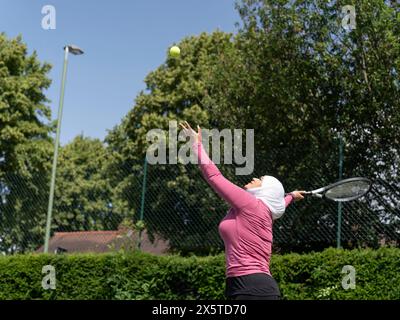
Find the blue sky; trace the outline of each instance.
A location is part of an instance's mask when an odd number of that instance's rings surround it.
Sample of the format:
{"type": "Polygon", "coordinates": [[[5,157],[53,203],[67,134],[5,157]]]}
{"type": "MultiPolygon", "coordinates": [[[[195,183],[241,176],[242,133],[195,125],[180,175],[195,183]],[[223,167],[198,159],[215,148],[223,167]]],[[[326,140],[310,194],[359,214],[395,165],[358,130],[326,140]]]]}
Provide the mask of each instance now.
{"type": "Polygon", "coordinates": [[[53,67],[49,75],[52,80],[52,85],[45,93],[51,101],[52,119],[57,117],[63,60],[63,48],[65,44],[76,44],[86,52],[81,56],[69,56],[69,60],[61,135],[61,144],[69,143],[78,134],[103,139],[107,133],[107,129],[112,129],[133,106],[136,95],[145,88],[144,79],[146,75],[165,61],[167,49],[187,36],[213,31],[217,29],[228,32],[236,32],[235,23],[239,21],[239,16],[234,7],[234,0],[84,0],[80,1],[76,0],[0,0],[0,32],[5,32],[9,38],[21,34],[31,53],[36,49],[40,61],[49,62],[53,67]],[[56,11],[56,30],[46,30],[42,29],[42,8],[46,5],[53,5],[56,11]]]}

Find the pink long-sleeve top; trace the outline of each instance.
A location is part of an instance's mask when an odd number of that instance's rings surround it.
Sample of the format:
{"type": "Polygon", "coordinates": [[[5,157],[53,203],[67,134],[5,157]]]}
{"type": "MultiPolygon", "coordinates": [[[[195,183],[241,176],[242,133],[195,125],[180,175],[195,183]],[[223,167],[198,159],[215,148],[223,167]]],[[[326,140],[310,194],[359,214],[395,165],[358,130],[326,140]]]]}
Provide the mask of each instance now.
{"type": "MultiPolygon", "coordinates": [[[[203,147],[202,142],[192,144],[193,150],[197,156],[199,166],[205,179],[208,183],[231,207],[228,212],[219,225],[219,232],[224,242],[225,247],[226,265],[226,277],[232,277],[241,276],[256,273],[264,273],[271,275],[269,268],[272,246],[273,235],[272,228],[273,222],[270,210],[266,204],[243,189],[232,183],[224,177],[216,166],[209,158],[203,147]]],[[[285,197],[286,208],[293,200],[293,196],[290,194],[285,197]]]]}

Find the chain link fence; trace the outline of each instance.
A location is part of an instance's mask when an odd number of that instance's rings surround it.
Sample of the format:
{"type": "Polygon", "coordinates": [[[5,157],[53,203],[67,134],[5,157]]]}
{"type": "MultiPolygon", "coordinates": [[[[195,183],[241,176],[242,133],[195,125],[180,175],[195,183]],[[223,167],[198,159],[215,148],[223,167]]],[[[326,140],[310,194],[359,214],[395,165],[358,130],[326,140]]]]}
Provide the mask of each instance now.
{"type": "MultiPolygon", "coordinates": [[[[56,242],[59,250],[63,250],[63,241],[78,242],[81,249],[88,243],[98,242],[90,248],[104,248],[95,251],[106,251],[121,248],[110,243],[128,233],[131,247],[162,246],[170,252],[205,254],[220,252],[224,247],[218,232],[218,224],[229,208],[205,182],[197,165],[150,165],[143,161],[114,165],[104,170],[82,173],[81,180],[63,168],[58,171],[52,221],[51,253],[56,242]]],[[[43,175],[24,177],[6,173],[0,181],[0,252],[4,254],[22,253],[43,250],[49,190],[49,176],[43,175]]],[[[363,247],[378,247],[384,245],[400,245],[400,187],[397,179],[390,182],[376,178],[370,193],[364,198],[343,204],[340,229],[341,245],[346,248],[363,247]]],[[[289,206],[283,217],[274,223],[274,250],[278,252],[321,250],[331,246],[336,247],[338,234],[338,204],[327,200],[308,198],[289,206]]],[[[220,169],[225,176],[238,185],[243,186],[253,177],[233,175],[232,167],[224,166],[220,169]]],[[[308,178],[307,187],[317,188],[331,182],[317,175],[308,178]]],[[[287,192],[298,188],[284,183],[287,192]]]]}

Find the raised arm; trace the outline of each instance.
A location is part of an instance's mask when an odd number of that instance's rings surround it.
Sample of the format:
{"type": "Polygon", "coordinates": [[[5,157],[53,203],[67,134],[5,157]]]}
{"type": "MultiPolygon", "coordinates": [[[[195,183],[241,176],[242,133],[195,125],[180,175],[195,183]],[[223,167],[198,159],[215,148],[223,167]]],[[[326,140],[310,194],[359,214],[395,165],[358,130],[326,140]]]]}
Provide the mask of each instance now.
{"type": "MultiPolygon", "coordinates": [[[[229,203],[230,206],[238,208],[249,207],[255,207],[258,203],[257,199],[252,195],[234,184],[224,177],[216,166],[207,155],[201,142],[201,132],[199,128],[199,133],[200,137],[196,137],[195,141],[192,145],[192,150],[197,158],[199,166],[202,172],[203,176],[207,182],[219,196],[229,203]]],[[[187,125],[186,130],[192,130],[188,124],[187,125]]]]}
{"type": "Polygon", "coordinates": [[[231,182],[222,175],[220,171],[216,166],[209,158],[201,142],[197,142],[192,145],[193,151],[197,157],[199,166],[202,172],[203,176],[207,182],[219,195],[233,207],[239,208],[248,207],[255,207],[258,203],[256,198],[252,195],[236,185],[231,182]]]}

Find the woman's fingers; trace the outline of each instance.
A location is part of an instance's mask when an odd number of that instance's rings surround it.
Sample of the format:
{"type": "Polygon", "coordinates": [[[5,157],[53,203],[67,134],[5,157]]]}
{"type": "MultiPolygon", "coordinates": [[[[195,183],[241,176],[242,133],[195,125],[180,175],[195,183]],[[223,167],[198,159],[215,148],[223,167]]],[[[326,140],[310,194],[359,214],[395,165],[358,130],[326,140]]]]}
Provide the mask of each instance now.
{"type": "Polygon", "coordinates": [[[182,128],[186,134],[189,134],[192,135],[197,133],[192,129],[190,125],[187,121],[184,121],[179,124],[182,128]]]}
{"type": "Polygon", "coordinates": [[[186,121],[182,121],[184,122],[180,122],[179,124],[182,128],[187,130],[188,129],[188,125],[186,121]]]}
{"type": "Polygon", "coordinates": [[[187,128],[192,131],[194,131],[191,127],[189,123],[186,121],[187,128]]]}
{"type": "Polygon", "coordinates": [[[182,129],[186,131],[187,129],[184,123],[181,122],[179,125],[183,128],[182,129]]]}
{"type": "Polygon", "coordinates": [[[180,125],[185,133],[186,135],[188,133],[187,129],[183,123],[180,123],[180,125]]]}
{"type": "Polygon", "coordinates": [[[184,123],[180,123],[180,126],[186,131],[190,131],[190,127],[186,121],[182,122],[184,123]]]}

